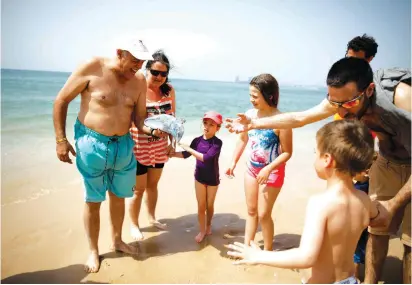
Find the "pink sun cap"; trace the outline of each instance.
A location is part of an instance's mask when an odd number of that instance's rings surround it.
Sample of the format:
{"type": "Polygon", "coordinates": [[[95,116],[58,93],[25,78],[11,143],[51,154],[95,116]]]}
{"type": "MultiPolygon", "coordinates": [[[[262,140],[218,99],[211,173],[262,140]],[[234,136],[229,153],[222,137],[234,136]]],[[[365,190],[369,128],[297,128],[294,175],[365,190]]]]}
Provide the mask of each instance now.
{"type": "Polygon", "coordinates": [[[222,115],[214,111],[209,111],[205,113],[203,119],[209,119],[213,120],[216,124],[221,125],[223,120],[222,117],[222,115]]]}

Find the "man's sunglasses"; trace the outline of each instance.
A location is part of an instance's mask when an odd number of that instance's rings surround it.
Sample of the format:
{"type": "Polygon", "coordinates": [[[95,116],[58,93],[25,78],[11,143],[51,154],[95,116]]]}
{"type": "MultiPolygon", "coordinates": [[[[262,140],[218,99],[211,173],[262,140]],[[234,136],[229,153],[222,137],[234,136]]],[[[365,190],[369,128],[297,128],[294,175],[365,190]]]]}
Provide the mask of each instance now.
{"type": "Polygon", "coordinates": [[[333,107],[338,108],[342,108],[349,109],[355,107],[357,107],[360,103],[362,97],[365,93],[366,92],[362,92],[360,95],[350,100],[343,102],[336,102],[329,99],[329,94],[326,95],[326,97],[328,101],[333,107]]]}
{"type": "Polygon", "coordinates": [[[167,77],[168,76],[168,72],[166,71],[161,71],[150,69],[150,73],[154,76],[158,76],[159,74],[163,77],[167,77]]]}

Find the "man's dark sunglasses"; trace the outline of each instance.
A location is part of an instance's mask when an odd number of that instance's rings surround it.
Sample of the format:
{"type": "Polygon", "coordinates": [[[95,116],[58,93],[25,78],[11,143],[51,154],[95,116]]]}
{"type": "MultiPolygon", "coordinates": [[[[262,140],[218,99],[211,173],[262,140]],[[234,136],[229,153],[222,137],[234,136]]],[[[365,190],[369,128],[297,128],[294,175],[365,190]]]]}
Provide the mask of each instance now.
{"type": "Polygon", "coordinates": [[[161,71],[150,69],[150,73],[154,76],[158,76],[159,74],[163,77],[167,77],[168,76],[168,72],[166,71],[161,71]]]}

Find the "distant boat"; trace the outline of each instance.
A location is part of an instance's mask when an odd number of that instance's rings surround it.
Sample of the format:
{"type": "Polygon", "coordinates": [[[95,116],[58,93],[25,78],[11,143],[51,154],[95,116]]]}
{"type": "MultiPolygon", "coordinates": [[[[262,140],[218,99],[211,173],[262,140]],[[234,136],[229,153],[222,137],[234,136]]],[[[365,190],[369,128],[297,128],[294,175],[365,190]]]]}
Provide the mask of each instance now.
{"type": "Polygon", "coordinates": [[[250,80],[245,81],[247,80],[240,80],[239,76],[237,75],[235,78],[234,82],[237,83],[249,83],[251,78],[248,79],[250,80]]]}

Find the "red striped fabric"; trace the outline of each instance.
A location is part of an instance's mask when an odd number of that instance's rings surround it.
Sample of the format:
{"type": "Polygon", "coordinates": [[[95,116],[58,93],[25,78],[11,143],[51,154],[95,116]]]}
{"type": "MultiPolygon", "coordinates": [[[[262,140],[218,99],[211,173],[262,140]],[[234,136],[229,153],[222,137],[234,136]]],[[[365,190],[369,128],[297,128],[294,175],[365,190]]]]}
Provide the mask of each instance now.
{"type": "MultiPolygon", "coordinates": [[[[137,128],[134,127],[129,130],[135,143],[133,150],[134,154],[137,160],[140,164],[148,166],[157,164],[161,163],[165,163],[168,161],[168,157],[166,153],[168,144],[168,137],[162,138],[156,138],[152,137],[140,132],[137,128]]],[[[167,114],[174,115],[172,108],[172,98],[164,96],[160,101],[154,102],[147,102],[146,107],[148,117],[155,115],[163,114],[167,114]]]]}

